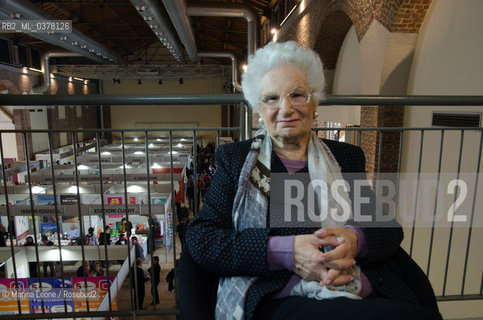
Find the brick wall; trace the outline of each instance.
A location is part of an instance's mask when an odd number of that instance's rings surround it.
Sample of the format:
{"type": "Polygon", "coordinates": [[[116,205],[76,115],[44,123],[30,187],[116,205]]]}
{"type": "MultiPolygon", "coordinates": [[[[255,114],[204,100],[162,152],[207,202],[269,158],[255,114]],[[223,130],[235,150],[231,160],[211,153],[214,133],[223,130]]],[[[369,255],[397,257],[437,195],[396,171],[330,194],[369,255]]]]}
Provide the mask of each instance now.
{"type": "Polygon", "coordinates": [[[393,23],[388,29],[392,32],[411,33],[415,33],[419,32],[420,28],[425,17],[432,0],[404,0],[398,10],[393,23]]]}
{"type": "MultiPolygon", "coordinates": [[[[82,107],[82,116],[77,118],[76,108],[66,107],[66,115],[65,119],[59,119],[57,107],[48,108],[48,129],[69,130],[81,128],[100,128],[98,107],[94,106],[88,107],[82,107]]],[[[0,83],[3,87],[7,88],[9,94],[26,94],[30,93],[33,87],[43,82],[43,77],[39,74],[23,74],[20,69],[18,71],[9,68],[1,70],[0,83]]],[[[92,82],[87,85],[81,82],[75,81],[69,84],[68,79],[61,77],[57,77],[51,80],[51,87],[47,94],[97,94],[97,84],[92,82]]],[[[27,130],[31,129],[30,116],[30,109],[14,108],[14,125],[16,130],[27,130]]],[[[22,162],[25,158],[23,136],[20,132],[16,137],[18,160],[22,162]]],[[[60,146],[60,133],[53,133],[52,136],[53,147],[56,148],[60,146]]],[[[104,119],[107,124],[106,127],[110,127],[110,113],[109,106],[106,106],[104,112],[104,119]]],[[[27,134],[27,146],[31,156],[32,146],[32,138],[30,134],[27,134]]],[[[94,137],[95,133],[83,134],[83,140],[94,137]]],[[[67,134],[68,144],[72,140],[70,134],[67,134]]]]}
{"type": "MultiPolygon", "coordinates": [[[[279,32],[279,41],[296,40],[301,44],[312,48],[319,53],[327,71],[334,71],[341,46],[350,27],[354,25],[359,40],[363,38],[373,19],[375,19],[392,32],[418,32],[430,5],[431,0],[337,0],[320,0],[311,2],[304,12],[300,15],[289,25],[284,25],[279,32]]],[[[367,162],[366,168],[368,172],[374,172],[379,167],[382,172],[396,172],[398,165],[398,156],[400,136],[400,132],[385,132],[382,136],[381,164],[378,164],[380,136],[374,132],[363,132],[361,138],[361,145],[366,154],[367,162]]],[[[361,111],[361,127],[399,127],[403,125],[404,106],[393,107],[379,106],[362,106],[361,111]]],[[[327,93],[331,93],[330,82],[326,89],[327,93]]]]}
{"type": "MultiPolygon", "coordinates": [[[[61,119],[59,116],[59,108],[48,108],[48,121],[50,130],[66,130],[79,129],[100,128],[99,118],[100,118],[98,106],[65,106],[65,117],[61,119]],[[78,108],[82,109],[78,117],[78,108]]],[[[76,81],[70,82],[66,78],[60,77],[53,81],[48,93],[53,95],[55,94],[59,95],[74,94],[78,95],[87,94],[97,94],[97,84],[92,82],[91,82],[86,85],[81,82],[76,81]]],[[[53,148],[57,148],[61,146],[61,133],[52,133],[52,144],[53,148]]],[[[91,139],[95,137],[95,133],[83,133],[82,135],[78,134],[76,138],[77,141],[91,139]]],[[[67,132],[67,143],[72,144],[72,134],[67,132]]]]}

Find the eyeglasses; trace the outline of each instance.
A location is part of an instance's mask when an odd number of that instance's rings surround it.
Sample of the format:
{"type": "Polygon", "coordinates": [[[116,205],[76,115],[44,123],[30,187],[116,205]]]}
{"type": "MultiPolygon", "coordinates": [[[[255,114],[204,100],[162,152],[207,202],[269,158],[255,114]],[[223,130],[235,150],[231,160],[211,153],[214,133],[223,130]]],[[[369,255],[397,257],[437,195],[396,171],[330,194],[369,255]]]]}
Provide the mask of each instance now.
{"type": "MultiPolygon", "coordinates": [[[[292,106],[299,106],[307,104],[311,98],[311,93],[303,91],[295,90],[290,92],[285,96],[288,100],[292,106]]],[[[270,94],[265,97],[258,99],[259,103],[263,104],[270,108],[277,108],[279,107],[284,96],[270,94]]]]}

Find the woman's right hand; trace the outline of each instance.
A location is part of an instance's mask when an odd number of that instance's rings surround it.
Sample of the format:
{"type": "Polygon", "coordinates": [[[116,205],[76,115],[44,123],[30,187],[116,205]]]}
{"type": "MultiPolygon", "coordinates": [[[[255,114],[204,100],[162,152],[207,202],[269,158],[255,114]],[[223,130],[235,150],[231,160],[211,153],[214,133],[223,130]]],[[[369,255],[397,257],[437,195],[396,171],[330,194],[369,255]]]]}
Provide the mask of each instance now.
{"type": "MultiPolygon", "coordinates": [[[[296,235],[294,241],[293,257],[294,261],[294,272],[303,279],[309,281],[315,281],[322,282],[326,275],[329,269],[326,264],[323,252],[321,252],[319,248],[327,243],[318,237],[312,234],[296,235]]],[[[349,283],[353,278],[349,275],[341,274],[331,282],[331,285],[341,285],[349,283]]]]}

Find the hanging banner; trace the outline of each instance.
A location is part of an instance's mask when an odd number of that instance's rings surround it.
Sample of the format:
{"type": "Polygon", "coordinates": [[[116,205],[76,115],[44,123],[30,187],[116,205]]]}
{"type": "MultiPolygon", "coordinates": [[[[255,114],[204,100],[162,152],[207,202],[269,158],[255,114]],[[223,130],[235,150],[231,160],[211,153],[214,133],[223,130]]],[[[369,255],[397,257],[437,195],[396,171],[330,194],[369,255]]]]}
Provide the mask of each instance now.
{"type": "MultiPolygon", "coordinates": [[[[109,284],[106,277],[86,277],[86,281],[84,281],[84,277],[73,277],[72,281],[74,305],[74,310],[77,312],[83,311],[87,311],[87,302],[89,307],[89,311],[96,311],[101,303],[103,299],[106,295],[109,287],[109,284]]],[[[117,311],[117,303],[115,299],[112,305],[112,309],[117,311]]],[[[114,282],[115,277],[110,277],[109,280],[112,285],[113,280],[114,282]]]]}
{"type": "Polygon", "coordinates": [[[24,279],[18,279],[17,285],[15,285],[15,279],[0,279],[0,315],[8,315],[19,314],[18,307],[18,301],[20,301],[20,307],[23,314],[29,313],[29,297],[27,287],[27,280],[23,278],[24,279]]]}
{"type": "Polygon", "coordinates": [[[171,244],[173,240],[173,216],[171,208],[168,208],[166,211],[167,217],[166,221],[167,225],[167,231],[169,243],[167,240],[167,245],[171,245],[171,244]]]}
{"type": "Polygon", "coordinates": [[[42,278],[41,287],[37,278],[28,278],[28,289],[30,300],[30,313],[35,314],[42,313],[42,302],[45,313],[73,312],[74,306],[72,292],[72,282],[71,278],[64,278],[65,287],[63,287],[62,278],[42,278]]]}

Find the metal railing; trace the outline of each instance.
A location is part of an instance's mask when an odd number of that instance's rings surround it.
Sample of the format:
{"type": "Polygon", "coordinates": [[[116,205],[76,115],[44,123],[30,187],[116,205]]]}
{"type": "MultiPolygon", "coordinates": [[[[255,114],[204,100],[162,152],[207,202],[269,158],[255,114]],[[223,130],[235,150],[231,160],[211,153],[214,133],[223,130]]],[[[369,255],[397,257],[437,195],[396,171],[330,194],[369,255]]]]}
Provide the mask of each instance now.
{"type": "MultiPolygon", "coordinates": [[[[468,224],[465,228],[455,228],[452,223],[445,234],[447,246],[435,248],[434,244],[440,232],[434,228],[430,228],[429,247],[418,251],[425,242],[418,241],[419,229],[414,225],[406,230],[410,234],[404,246],[431,278],[439,301],[483,299],[483,279],[481,270],[476,266],[478,259],[474,252],[475,244],[482,231],[474,226],[482,219],[476,215],[478,206],[479,185],[483,136],[483,128],[442,128],[427,127],[423,128],[315,128],[320,131],[335,131],[339,139],[343,133],[349,143],[361,146],[366,133],[376,134],[377,152],[374,156],[375,172],[380,172],[384,158],[383,137],[388,134],[397,134],[399,140],[397,154],[397,176],[411,168],[417,168],[418,179],[427,163],[437,164],[434,171],[438,176],[444,172],[444,162],[447,150],[457,150],[457,167],[453,172],[459,177],[465,167],[462,158],[474,157],[471,172],[477,177],[472,188],[471,208],[468,224]],[[453,268],[455,247],[461,247],[461,242],[453,241],[457,235],[459,240],[464,229],[463,267],[453,268]],[[436,134],[440,151],[433,153],[433,158],[424,155],[425,146],[434,143],[436,134]],[[444,252],[443,271],[436,269],[433,259],[436,250],[444,252]],[[448,284],[449,274],[455,270],[463,270],[460,284],[448,284]],[[415,154],[414,161],[404,161],[405,150],[415,154]],[[464,147],[473,143],[476,153],[464,152],[464,147]],[[443,273],[443,283],[437,281],[443,273]],[[475,284],[479,284],[479,288],[475,289],[475,284]]],[[[60,230],[60,216],[64,207],[57,199],[58,189],[56,168],[53,157],[52,134],[62,132],[71,135],[74,167],[72,181],[77,186],[81,186],[76,136],[80,132],[95,133],[98,174],[98,180],[94,182],[99,193],[102,227],[106,227],[106,205],[104,197],[106,184],[103,178],[103,169],[101,137],[106,133],[118,133],[122,156],[123,216],[129,219],[131,208],[128,203],[128,187],[125,140],[127,135],[140,132],[144,139],[145,181],[151,181],[149,138],[156,134],[167,134],[168,140],[170,202],[168,206],[173,214],[175,210],[175,184],[177,180],[174,175],[173,141],[176,134],[189,131],[192,135],[194,167],[192,175],[197,176],[197,142],[199,133],[215,132],[217,146],[222,132],[239,132],[240,139],[250,138],[252,131],[251,114],[241,95],[156,95],[52,96],[0,95],[0,105],[183,105],[240,104],[240,126],[227,128],[139,129],[126,129],[40,130],[0,130],[0,146],[4,200],[7,205],[11,195],[7,179],[2,138],[7,133],[21,133],[26,160],[26,168],[30,168],[27,135],[46,135],[49,147],[51,186],[53,198],[52,211],[55,217],[56,230],[60,230]]],[[[119,256],[111,257],[114,251],[105,243],[97,255],[103,257],[107,272],[105,278],[107,285],[107,310],[91,311],[89,298],[85,297],[86,311],[69,311],[68,301],[64,298],[61,312],[49,314],[48,318],[124,316],[133,316],[177,314],[179,310],[158,308],[154,305],[150,310],[138,310],[130,281],[129,310],[115,310],[113,304],[115,292],[111,292],[110,263],[119,256]]],[[[401,97],[361,96],[329,96],[321,105],[408,105],[425,106],[430,105],[483,106],[483,96],[423,96],[401,97]]],[[[39,286],[43,288],[40,265],[44,251],[37,244],[36,210],[31,173],[28,169],[26,175],[29,214],[32,221],[35,245],[34,250],[39,286]]],[[[60,274],[62,287],[67,288],[63,257],[69,247],[63,246],[60,232],[57,233],[60,274]]],[[[7,318],[26,319],[46,318],[45,313],[33,314],[25,308],[21,299],[16,298],[18,314],[7,318]]],[[[81,202],[80,188],[76,189],[78,217],[80,224],[81,239],[85,233],[83,218],[88,210],[81,202]]],[[[17,285],[23,281],[18,278],[16,255],[22,250],[12,244],[9,249],[13,266],[13,278],[17,285]]],[[[147,216],[153,220],[152,190],[155,186],[147,182],[147,216]]],[[[86,253],[90,249],[81,241],[79,250],[82,257],[82,267],[88,258],[86,253]]],[[[6,205],[2,209],[8,220],[12,220],[15,206],[6,205]]],[[[128,262],[127,266],[133,266],[129,241],[124,254],[128,262]]],[[[197,214],[198,193],[194,182],[194,214],[197,214]]],[[[134,279],[134,286],[138,281],[136,274],[129,267],[130,279],[134,279]]],[[[172,253],[174,262],[177,256],[176,241],[173,241],[172,253]]],[[[176,226],[173,218],[170,227],[176,240],[176,226]]],[[[414,204],[414,215],[418,209],[418,196],[414,204]]],[[[87,279],[84,275],[84,290],[88,287],[87,279]]],[[[151,252],[154,252],[154,241],[150,241],[151,252]]],[[[14,236],[10,233],[10,244],[14,243],[14,236]]],[[[44,301],[40,300],[41,308],[44,313],[44,301]]],[[[177,299],[177,286],[175,286],[175,299],[177,299]]]]}

